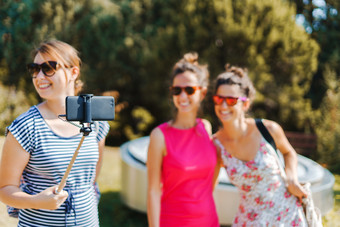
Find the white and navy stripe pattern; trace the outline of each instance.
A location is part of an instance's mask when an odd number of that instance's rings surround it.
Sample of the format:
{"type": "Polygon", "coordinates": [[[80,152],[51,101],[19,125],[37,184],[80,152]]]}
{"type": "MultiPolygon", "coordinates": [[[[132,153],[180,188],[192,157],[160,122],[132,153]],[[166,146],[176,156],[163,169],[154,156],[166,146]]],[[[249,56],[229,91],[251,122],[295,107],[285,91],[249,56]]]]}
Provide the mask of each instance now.
{"type": "MultiPolygon", "coordinates": [[[[8,128],[19,143],[30,155],[29,161],[23,172],[23,177],[25,185],[23,190],[30,194],[36,194],[51,186],[58,185],[82,137],[81,133],[72,137],[63,137],[54,133],[46,123],[36,106],[33,106],[25,113],[19,116],[8,128]]],[[[19,213],[19,221],[18,226],[87,226],[99,226],[97,203],[93,186],[98,158],[98,142],[106,137],[109,129],[108,122],[100,122],[97,128],[92,124],[92,132],[86,136],[69,176],[64,190],[68,191],[70,195],[68,199],[73,204],[67,207],[65,203],[57,210],[30,209],[21,209],[19,213]],[[65,211],[71,208],[68,212],[65,211]]]]}

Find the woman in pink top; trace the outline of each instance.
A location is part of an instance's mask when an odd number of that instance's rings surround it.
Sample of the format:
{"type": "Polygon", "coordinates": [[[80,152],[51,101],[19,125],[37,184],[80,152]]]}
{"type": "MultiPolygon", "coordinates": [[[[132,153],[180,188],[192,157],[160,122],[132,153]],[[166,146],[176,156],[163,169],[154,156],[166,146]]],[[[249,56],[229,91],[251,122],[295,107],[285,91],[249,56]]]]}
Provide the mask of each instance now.
{"type": "Polygon", "coordinates": [[[148,169],[148,216],[149,226],[154,227],[175,227],[179,226],[184,227],[194,226],[213,227],[219,226],[218,219],[212,193],[219,169],[219,165],[217,165],[217,158],[216,151],[211,139],[211,124],[206,120],[197,118],[197,114],[201,102],[204,98],[207,92],[209,74],[206,67],[199,65],[197,61],[198,57],[197,53],[188,53],[174,66],[172,74],[173,80],[170,90],[173,98],[173,102],[176,108],[176,115],[173,120],[162,124],[154,129],[150,136],[150,140],[147,165],[148,169]]]}

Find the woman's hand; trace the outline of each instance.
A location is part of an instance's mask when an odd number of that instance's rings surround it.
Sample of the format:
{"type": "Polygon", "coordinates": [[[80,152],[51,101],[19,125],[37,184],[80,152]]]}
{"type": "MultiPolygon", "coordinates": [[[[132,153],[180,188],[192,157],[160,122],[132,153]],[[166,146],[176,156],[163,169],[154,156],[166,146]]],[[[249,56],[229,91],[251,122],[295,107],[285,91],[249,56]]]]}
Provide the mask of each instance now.
{"type": "Polygon", "coordinates": [[[299,182],[291,180],[287,180],[287,186],[288,190],[290,193],[298,198],[300,202],[302,202],[302,198],[305,197],[307,197],[307,193],[303,188],[299,182]]]}
{"type": "Polygon", "coordinates": [[[60,193],[56,194],[55,192],[58,187],[59,186],[52,186],[37,194],[33,196],[35,207],[35,208],[39,209],[43,209],[54,210],[59,208],[64,202],[67,198],[68,197],[68,193],[65,191],[61,191],[60,193]]]}

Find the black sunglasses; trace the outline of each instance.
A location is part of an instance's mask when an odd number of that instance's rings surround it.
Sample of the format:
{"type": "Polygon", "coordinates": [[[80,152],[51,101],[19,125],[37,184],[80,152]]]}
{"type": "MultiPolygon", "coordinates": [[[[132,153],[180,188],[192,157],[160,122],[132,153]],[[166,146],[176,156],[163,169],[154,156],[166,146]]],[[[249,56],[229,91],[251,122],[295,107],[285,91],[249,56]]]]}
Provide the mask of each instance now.
{"type": "Polygon", "coordinates": [[[28,72],[32,74],[32,78],[36,78],[37,75],[40,71],[41,70],[45,76],[50,77],[52,77],[55,73],[56,72],[58,63],[55,61],[48,61],[41,64],[31,63],[27,65],[28,72]]]}
{"type": "Polygon", "coordinates": [[[202,87],[196,86],[191,86],[181,87],[177,86],[174,86],[170,87],[170,89],[171,95],[175,96],[180,95],[183,90],[184,90],[187,95],[193,95],[196,91],[197,90],[201,88],[202,87]]]}

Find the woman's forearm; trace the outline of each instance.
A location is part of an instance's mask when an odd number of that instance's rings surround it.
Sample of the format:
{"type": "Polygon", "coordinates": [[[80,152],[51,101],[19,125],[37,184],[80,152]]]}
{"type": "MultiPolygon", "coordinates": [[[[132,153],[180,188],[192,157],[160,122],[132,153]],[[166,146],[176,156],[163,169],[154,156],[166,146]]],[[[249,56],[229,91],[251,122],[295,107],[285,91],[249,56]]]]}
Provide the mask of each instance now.
{"type": "Polygon", "coordinates": [[[148,195],[147,213],[148,219],[149,227],[159,227],[160,223],[160,202],[161,192],[149,192],[148,195]]]}
{"type": "Polygon", "coordinates": [[[290,181],[298,182],[297,173],[297,156],[295,152],[289,152],[285,154],[284,155],[285,167],[285,171],[287,178],[288,183],[290,181]]]}
{"type": "Polygon", "coordinates": [[[21,191],[19,187],[9,185],[11,186],[5,186],[0,189],[0,200],[4,203],[10,206],[21,209],[32,208],[36,208],[36,207],[33,196],[21,191]]]}

